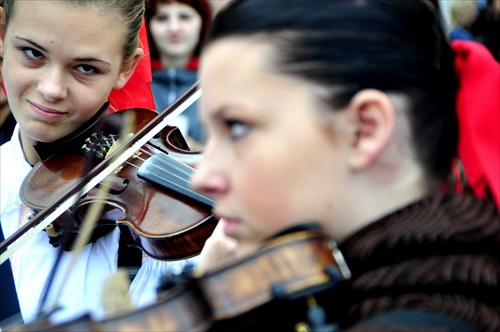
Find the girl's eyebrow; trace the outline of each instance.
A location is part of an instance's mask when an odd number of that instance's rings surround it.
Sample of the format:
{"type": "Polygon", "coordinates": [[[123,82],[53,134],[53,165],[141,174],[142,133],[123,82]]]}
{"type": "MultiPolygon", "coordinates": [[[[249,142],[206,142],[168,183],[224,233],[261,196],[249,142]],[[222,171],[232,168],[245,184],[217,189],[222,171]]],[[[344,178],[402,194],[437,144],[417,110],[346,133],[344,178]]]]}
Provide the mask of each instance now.
{"type": "Polygon", "coordinates": [[[43,47],[35,42],[29,39],[16,36],[14,37],[17,39],[19,39],[29,43],[36,47],[45,52],[47,52],[47,50],[43,47]]]}
{"type": "Polygon", "coordinates": [[[96,58],[89,57],[83,58],[75,58],[75,60],[83,62],[100,62],[110,67],[111,65],[111,64],[107,62],[96,58]]]}
{"type": "MultiPolygon", "coordinates": [[[[91,57],[83,57],[79,58],[75,58],[76,61],[87,62],[100,62],[108,66],[111,66],[111,64],[103,60],[91,57]]],[[[16,36],[15,38],[18,39],[22,40],[30,44],[31,44],[37,48],[38,48],[44,52],[48,52],[47,51],[44,47],[29,39],[16,36]]]]}

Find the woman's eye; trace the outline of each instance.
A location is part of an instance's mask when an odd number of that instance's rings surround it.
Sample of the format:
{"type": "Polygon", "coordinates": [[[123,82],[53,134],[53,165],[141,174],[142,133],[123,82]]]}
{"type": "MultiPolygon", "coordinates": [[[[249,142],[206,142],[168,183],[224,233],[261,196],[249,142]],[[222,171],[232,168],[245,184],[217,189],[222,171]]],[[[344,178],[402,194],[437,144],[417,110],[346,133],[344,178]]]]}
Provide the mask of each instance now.
{"type": "Polygon", "coordinates": [[[181,20],[184,21],[188,21],[192,19],[192,15],[186,14],[181,14],[180,17],[181,20]]]}
{"type": "Polygon", "coordinates": [[[79,65],[78,67],[77,65],[77,70],[81,73],[85,75],[91,75],[97,73],[98,71],[95,67],[88,65],[79,65]]]}
{"type": "Polygon", "coordinates": [[[26,57],[32,60],[42,60],[43,58],[43,54],[35,49],[29,48],[25,48],[21,51],[23,51],[26,57]]]}
{"type": "Polygon", "coordinates": [[[232,120],[227,120],[226,123],[230,133],[230,137],[234,140],[237,140],[247,136],[251,129],[251,125],[244,123],[240,121],[232,120]]]}
{"type": "Polygon", "coordinates": [[[168,20],[168,16],[166,15],[159,14],[154,16],[153,16],[152,20],[154,20],[159,22],[163,22],[167,20],[168,20]]]}

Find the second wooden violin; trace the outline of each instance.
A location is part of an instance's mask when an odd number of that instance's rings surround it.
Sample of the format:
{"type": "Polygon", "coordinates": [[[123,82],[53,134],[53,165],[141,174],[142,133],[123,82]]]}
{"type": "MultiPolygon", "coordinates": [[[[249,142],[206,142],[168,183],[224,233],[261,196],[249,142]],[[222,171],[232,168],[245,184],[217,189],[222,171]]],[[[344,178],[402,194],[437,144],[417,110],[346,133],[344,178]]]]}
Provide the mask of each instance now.
{"type": "Polygon", "coordinates": [[[243,259],[202,275],[186,273],[165,278],[164,289],[159,295],[159,300],[148,306],[128,312],[118,314],[99,321],[93,321],[88,316],[60,325],[52,326],[45,320],[19,330],[24,331],[32,329],[48,331],[74,331],[81,330],[122,332],[127,331],[255,331],[257,327],[261,328],[274,326],[284,330],[307,328],[310,323],[308,315],[311,311],[319,310],[314,301],[316,294],[331,289],[341,282],[350,278],[350,272],[340,252],[333,241],[319,229],[307,227],[292,230],[266,241],[259,251],[243,259]]]}

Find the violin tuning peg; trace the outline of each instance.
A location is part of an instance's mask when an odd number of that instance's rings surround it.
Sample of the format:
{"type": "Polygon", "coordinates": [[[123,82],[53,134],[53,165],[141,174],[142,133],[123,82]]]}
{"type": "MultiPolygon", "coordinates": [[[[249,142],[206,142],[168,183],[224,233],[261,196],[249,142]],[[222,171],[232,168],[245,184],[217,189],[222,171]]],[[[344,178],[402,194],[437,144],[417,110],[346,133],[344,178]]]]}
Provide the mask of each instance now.
{"type": "Polygon", "coordinates": [[[92,150],[88,147],[87,146],[85,143],[83,146],[82,144],[81,150],[87,153],[91,151],[92,150]]]}

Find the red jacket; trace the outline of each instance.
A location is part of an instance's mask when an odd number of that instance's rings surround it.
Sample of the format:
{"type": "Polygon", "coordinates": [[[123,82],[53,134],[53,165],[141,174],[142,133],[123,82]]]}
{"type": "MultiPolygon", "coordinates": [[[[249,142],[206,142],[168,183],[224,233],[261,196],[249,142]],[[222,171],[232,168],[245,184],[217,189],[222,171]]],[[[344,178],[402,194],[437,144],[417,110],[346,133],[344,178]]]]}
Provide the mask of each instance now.
{"type": "Polygon", "coordinates": [[[487,197],[487,191],[490,191],[497,206],[500,210],[500,65],[483,45],[475,42],[458,40],[451,43],[456,54],[455,63],[457,75],[460,83],[460,87],[457,96],[457,110],[459,125],[459,142],[458,153],[463,165],[467,180],[475,195],[479,197],[487,197]]]}
{"type": "Polygon", "coordinates": [[[110,106],[108,112],[111,113],[118,110],[122,110],[132,108],[144,108],[152,110],[155,110],[155,106],[150,83],[152,80],[152,74],[150,56],[145,21],[143,21],[140,32],[140,43],[145,53],[143,57],[140,61],[132,76],[123,88],[118,90],[112,90],[109,96],[110,106]]]}

